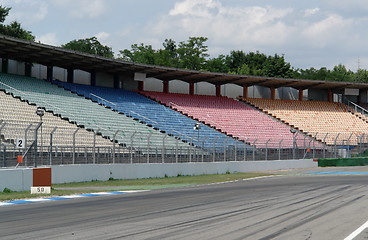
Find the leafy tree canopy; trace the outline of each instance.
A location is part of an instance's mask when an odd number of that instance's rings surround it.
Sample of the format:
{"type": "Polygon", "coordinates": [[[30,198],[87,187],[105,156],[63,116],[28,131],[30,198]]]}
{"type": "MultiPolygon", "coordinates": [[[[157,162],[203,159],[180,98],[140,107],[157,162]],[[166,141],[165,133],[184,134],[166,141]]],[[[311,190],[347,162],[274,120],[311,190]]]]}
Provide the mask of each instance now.
{"type": "Polygon", "coordinates": [[[110,58],[114,58],[114,54],[111,48],[107,46],[102,45],[97,39],[96,37],[92,37],[90,38],[75,40],[73,40],[63,45],[61,45],[61,47],[66,49],[78,51],[86,53],[93,54],[101,56],[110,58]]]}
{"type": "Polygon", "coordinates": [[[20,22],[19,24],[16,20],[7,25],[3,24],[11,9],[11,8],[4,7],[0,4],[0,34],[22,39],[31,41],[35,41],[35,36],[31,34],[33,33],[30,31],[28,31],[22,28],[20,22]]]}

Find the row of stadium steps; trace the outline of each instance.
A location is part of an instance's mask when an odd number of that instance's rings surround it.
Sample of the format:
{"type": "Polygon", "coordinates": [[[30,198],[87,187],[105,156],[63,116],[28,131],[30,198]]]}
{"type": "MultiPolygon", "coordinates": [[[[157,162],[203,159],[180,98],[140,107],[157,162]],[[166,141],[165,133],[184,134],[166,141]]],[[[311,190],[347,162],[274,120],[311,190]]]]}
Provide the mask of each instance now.
{"type": "MultiPolygon", "coordinates": [[[[60,118],[51,113],[46,111],[42,119],[42,128],[38,130],[38,147],[40,152],[49,152],[50,140],[51,131],[53,134],[52,142],[53,148],[53,160],[54,164],[70,163],[70,158],[64,157],[60,155],[63,150],[70,149],[74,146],[77,153],[91,154],[92,148],[85,148],[85,146],[94,146],[104,152],[112,148],[112,142],[100,136],[95,137],[93,132],[80,128],[76,125],[60,118]]],[[[0,126],[2,126],[0,135],[2,144],[7,146],[7,150],[11,156],[8,158],[15,162],[15,153],[20,151],[15,148],[16,139],[24,139],[26,142],[25,147],[31,145],[34,140],[34,129],[40,121],[40,117],[36,115],[37,107],[12,96],[11,94],[0,91],[0,126]]],[[[16,165],[13,163],[7,163],[10,165],[16,165]]]]}
{"type": "MultiPolygon", "coordinates": [[[[182,113],[209,124],[222,132],[246,141],[259,147],[266,147],[277,148],[292,148],[294,139],[289,127],[262,113],[254,109],[247,105],[227,97],[223,97],[199,95],[190,96],[192,95],[173,93],[150,92],[144,91],[143,94],[176,110],[182,113]]],[[[301,134],[297,139],[297,145],[303,146],[305,139],[301,134]]]]}
{"type": "Polygon", "coordinates": [[[42,107],[47,111],[81,127],[99,134],[108,139],[113,140],[115,134],[115,140],[122,146],[133,148],[143,153],[149,149],[155,152],[162,152],[164,143],[166,149],[175,149],[175,147],[190,148],[189,144],[178,140],[171,136],[162,133],[131,118],[95,103],[90,100],[80,96],[48,82],[39,79],[16,75],[6,74],[0,73],[0,89],[31,104],[42,107]]]}
{"type": "MultiPolygon", "coordinates": [[[[155,127],[162,131],[168,133],[192,143],[205,149],[212,150],[214,145],[218,149],[223,149],[225,144],[228,146],[233,146],[237,140],[224,134],[212,128],[189,117],[172,110],[169,108],[135,92],[122,89],[115,89],[104,87],[88,86],[86,85],[74,84],[58,81],[52,81],[56,84],[72,91],[110,107],[118,111],[155,127]],[[194,129],[195,124],[200,124],[200,131],[194,129]]],[[[239,146],[244,143],[238,142],[239,146]]]]}
{"type": "Polygon", "coordinates": [[[325,140],[328,145],[334,145],[337,137],[339,142],[343,140],[347,141],[350,136],[349,145],[357,145],[358,136],[368,133],[368,124],[363,120],[346,110],[346,106],[341,103],[328,102],[322,101],[308,101],[286,100],[272,100],[268,99],[242,98],[241,100],[249,104],[282,121],[291,126],[295,126],[300,130],[313,136],[317,134],[316,138],[321,141],[325,140]]]}

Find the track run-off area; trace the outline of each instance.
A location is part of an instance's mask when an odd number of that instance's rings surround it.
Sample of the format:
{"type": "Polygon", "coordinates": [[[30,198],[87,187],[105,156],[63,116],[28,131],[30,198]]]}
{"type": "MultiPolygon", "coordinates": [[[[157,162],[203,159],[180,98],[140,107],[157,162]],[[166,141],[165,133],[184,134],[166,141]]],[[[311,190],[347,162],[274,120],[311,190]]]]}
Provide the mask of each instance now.
{"type": "Polygon", "coordinates": [[[63,200],[38,202],[0,207],[0,239],[240,239],[347,239],[366,239],[368,235],[367,227],[368,215],[368,167],[353,167],[351,168],[318,168],[285,173],[270,177],[217,184],[206,184],[187,187],[155,190],[125,194],[103,194],[82,198],[70,198],[63,200]]]}

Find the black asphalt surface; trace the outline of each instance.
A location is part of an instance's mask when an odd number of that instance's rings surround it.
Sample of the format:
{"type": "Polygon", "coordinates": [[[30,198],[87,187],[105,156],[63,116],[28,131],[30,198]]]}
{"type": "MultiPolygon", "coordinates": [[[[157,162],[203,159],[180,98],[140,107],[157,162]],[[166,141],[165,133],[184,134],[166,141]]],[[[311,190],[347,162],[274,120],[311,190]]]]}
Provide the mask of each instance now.
{"type": "MultiPolygon", "coordinates": [[[[0,239],[240,239],[343,239],[368,220],[368,174],[311,174],[281,176],[229,183],[171,189],[155,190],[147,192],[103,196],[0,207],[0,239]]],[[[362,234],[355,239],[366,239],[362,234]]]]}

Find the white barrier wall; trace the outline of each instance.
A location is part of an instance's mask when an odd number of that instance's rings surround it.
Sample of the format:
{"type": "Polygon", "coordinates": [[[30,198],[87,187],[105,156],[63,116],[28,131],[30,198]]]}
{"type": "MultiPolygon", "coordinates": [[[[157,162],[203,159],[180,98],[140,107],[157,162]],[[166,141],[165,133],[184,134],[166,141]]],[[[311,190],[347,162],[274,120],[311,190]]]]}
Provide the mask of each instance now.
{"type": "Polygon", "coordinates": [[[287,169],[309,168],[318,166],[318,162],[313,162],[312,158],[305,160],[291,160],[269,161],[228,162],[206,163],[189,163],[167,164],[131,164],[79,165],[52,166],[52,183],[56,184],[60,183],[79,182],[97,180],[107,180],[111,177],[115,179],[128,179],[151,178],[158,178],[166,176],[172,177],[182,175],[223,174],[227,172],[233,173],[236,172],[248,172],[271,171],[287,169]]]}
{"type": "MultiPolygon", "coordinates": [[[[82,165],[64,165],[52,166],[52,184],[75,182],[80,182],[96,180],[107,180],[111,177],[115,179],[159,178],[166,176],[191,175],[214,174],[223,174],[227,172],[233,173],[236,172],[248,172],[271,171],[287,169],[293,169],[317,167],[319,165],[311,159],[304,160],[290,160],[268,161],[227,162],[205,163],[190,163],[168,164],[114,164],[82,165]]],[[[0,169],[0,191],[2,191],[5,187],[15,191],[28,191],[33,183],[33,173],[32,168],[20,168],[16,169],[0,169]]]]}
{"type": "Polygon", "coordinates": [[[31,168],[25,168],[23,169],[19,168],[17,169],[0,169],[0,190],[1,192],[6,188],[10,189],[14,191],[21,191],[30,190],[30,188],[33,184],[33,169],[31,168]]]}

